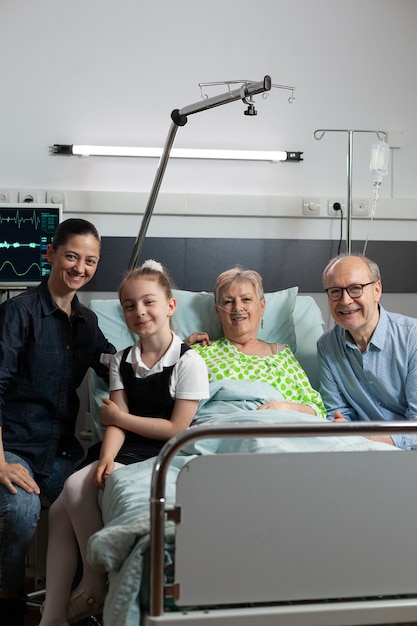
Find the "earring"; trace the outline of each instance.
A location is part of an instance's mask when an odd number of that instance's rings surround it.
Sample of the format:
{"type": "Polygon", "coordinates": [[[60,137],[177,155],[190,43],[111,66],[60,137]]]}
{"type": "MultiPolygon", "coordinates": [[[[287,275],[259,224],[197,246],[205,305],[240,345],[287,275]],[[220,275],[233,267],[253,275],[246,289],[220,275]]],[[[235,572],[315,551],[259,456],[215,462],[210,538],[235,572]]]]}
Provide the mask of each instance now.
{"type": "Polygon", "coordinates": [[[264,326],[264,321],[262,316],[260,326],[262,330],[264,326]]]}

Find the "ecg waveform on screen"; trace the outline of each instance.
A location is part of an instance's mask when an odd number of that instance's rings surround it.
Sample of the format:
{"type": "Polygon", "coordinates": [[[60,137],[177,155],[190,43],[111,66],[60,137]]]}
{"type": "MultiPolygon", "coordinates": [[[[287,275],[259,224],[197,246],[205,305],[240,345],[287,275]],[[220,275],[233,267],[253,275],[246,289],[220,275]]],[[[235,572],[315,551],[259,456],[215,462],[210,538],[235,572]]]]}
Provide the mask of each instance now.
{"type": "Polygon", "coordinates": [[[29,274],[33,268],[37,268],[40,272],[41,270],[40,265],[37,263],[33,263],[23,272],[18,272],[13,263],[9,261],[5,261],[1,266],[0,264],[0,273],[8,266],[12,269],[13,273],[18,277],[23,277],[29,274]]]}
{"type": "Polygon", "coordinates": [[[35,242],[24,243],[20,242],[11,242],[3,241],[5,242],[0,242],[0,249],[3,248],[7,249],[12,248],[19,248],[23,247],[34,248],[40,247],[40,244],[35,242]]]}
{"type": "Polygon", "coordinates": [[[48,247],[53,241],[53,237],[60,220],[60,210],[55,207],[37,205],[29,206],[18,205],[12,206],[0,206],[0,285],[28,285],[37,283],[50,274],[50,266],[47,253],[48,247]]]}
{"type": "Polygon", "coordinates": [[[14,216],[5,216],[0,213],[0,225],[4,222],[8,223],[10,222],[14,222],[18,228],[19,228],[27,222],[31,222],[36,230],[38,230],[41,221],[40,217],[36,213],[34,209],[31,216],[24,217],[17,209],[14,216]]]}

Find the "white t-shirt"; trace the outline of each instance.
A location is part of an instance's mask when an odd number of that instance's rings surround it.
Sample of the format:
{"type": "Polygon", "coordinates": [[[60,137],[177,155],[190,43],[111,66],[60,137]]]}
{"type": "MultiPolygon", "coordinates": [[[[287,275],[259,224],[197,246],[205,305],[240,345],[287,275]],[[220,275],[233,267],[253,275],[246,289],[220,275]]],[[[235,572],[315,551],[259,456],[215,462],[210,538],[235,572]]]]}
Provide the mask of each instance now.
{"type": "MultiPolygon", "coordinates": [[[[135,376],[141,378],[161,372],[164,367],[174,366],[172,373],[169,392],[172,398],[195,400],[201,400],[209,397],[208,372],[204,361],[200,355],[193,350],[187,350],[180,359],[181,345],[182,341],[176,334],[172,333],[173,337],[172,343],[164,355],[152,368],[148,368],[141,359],[141,352],[140,339],[133,345],[125,361],[132,366],[135,376]]],[[[124,389],[123,382],[120,373],[120,364],[124,350],[121,350],[111,358],[109,391],[124,389]]]]}

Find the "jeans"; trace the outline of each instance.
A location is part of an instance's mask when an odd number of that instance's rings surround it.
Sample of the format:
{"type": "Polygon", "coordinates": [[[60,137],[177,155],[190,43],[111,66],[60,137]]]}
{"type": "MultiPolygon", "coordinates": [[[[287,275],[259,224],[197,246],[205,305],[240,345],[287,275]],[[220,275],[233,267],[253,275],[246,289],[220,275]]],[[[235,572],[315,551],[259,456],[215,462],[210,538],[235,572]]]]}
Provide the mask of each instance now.
{"type": "MultiPolygon", "coordinates": [[[[25,557],[31,543],[39,520],[41,508],[41,497],[35,494],[29,494],[15,484],[18,494],[12,494],[4,485],[0,484],[0,591],[23,593],[25,578],[25,557]]],[[[57,498],[67,477],[75,471],[79,461],[72,461],[62,457],[57,457],[54,462],[51,474],[47,477],[34,476],[33,472],[25,460],[13,453],[5,451],[5,455],[7,463],[18,463],[24,466],[35,479],[41,490],[41,495],[51,503],[57,498]]]]}

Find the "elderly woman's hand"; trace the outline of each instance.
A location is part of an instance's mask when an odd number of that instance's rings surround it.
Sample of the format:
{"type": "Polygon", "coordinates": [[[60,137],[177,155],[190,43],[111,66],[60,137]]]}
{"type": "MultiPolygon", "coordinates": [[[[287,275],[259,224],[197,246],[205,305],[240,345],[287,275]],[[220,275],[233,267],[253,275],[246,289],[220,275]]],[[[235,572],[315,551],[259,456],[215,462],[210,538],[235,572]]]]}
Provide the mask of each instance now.
{"type": "Polygon", "coordinates": [[[295,411],[304,413],[314,415],[315,413],[312,407],[306,404],[296,402],[288,401],[284,401],[274,400],[276,401],[271,401],[257,407],[257,410],[271,409],[275,409],[289,411],[295,411]]]}
{"type": "Polygon", "coordinates": [[[290,411],[288,410],[293,410],[295,409],[291,408],[291,403],[283,401],[279,401],[277,400],[275,401],[271,401],[261,405],[257,407],[257,410],[272,409],[276,409],[290,411]]]}
{"type": "Polygon", "coordinates": [[[183,340],[186,344],[190,346],[195,344],[199,344],[204,347],[211,344],[211,342],[209,336],[206,332],[195,332],[190,335],[190,336],[183,340]]]}

